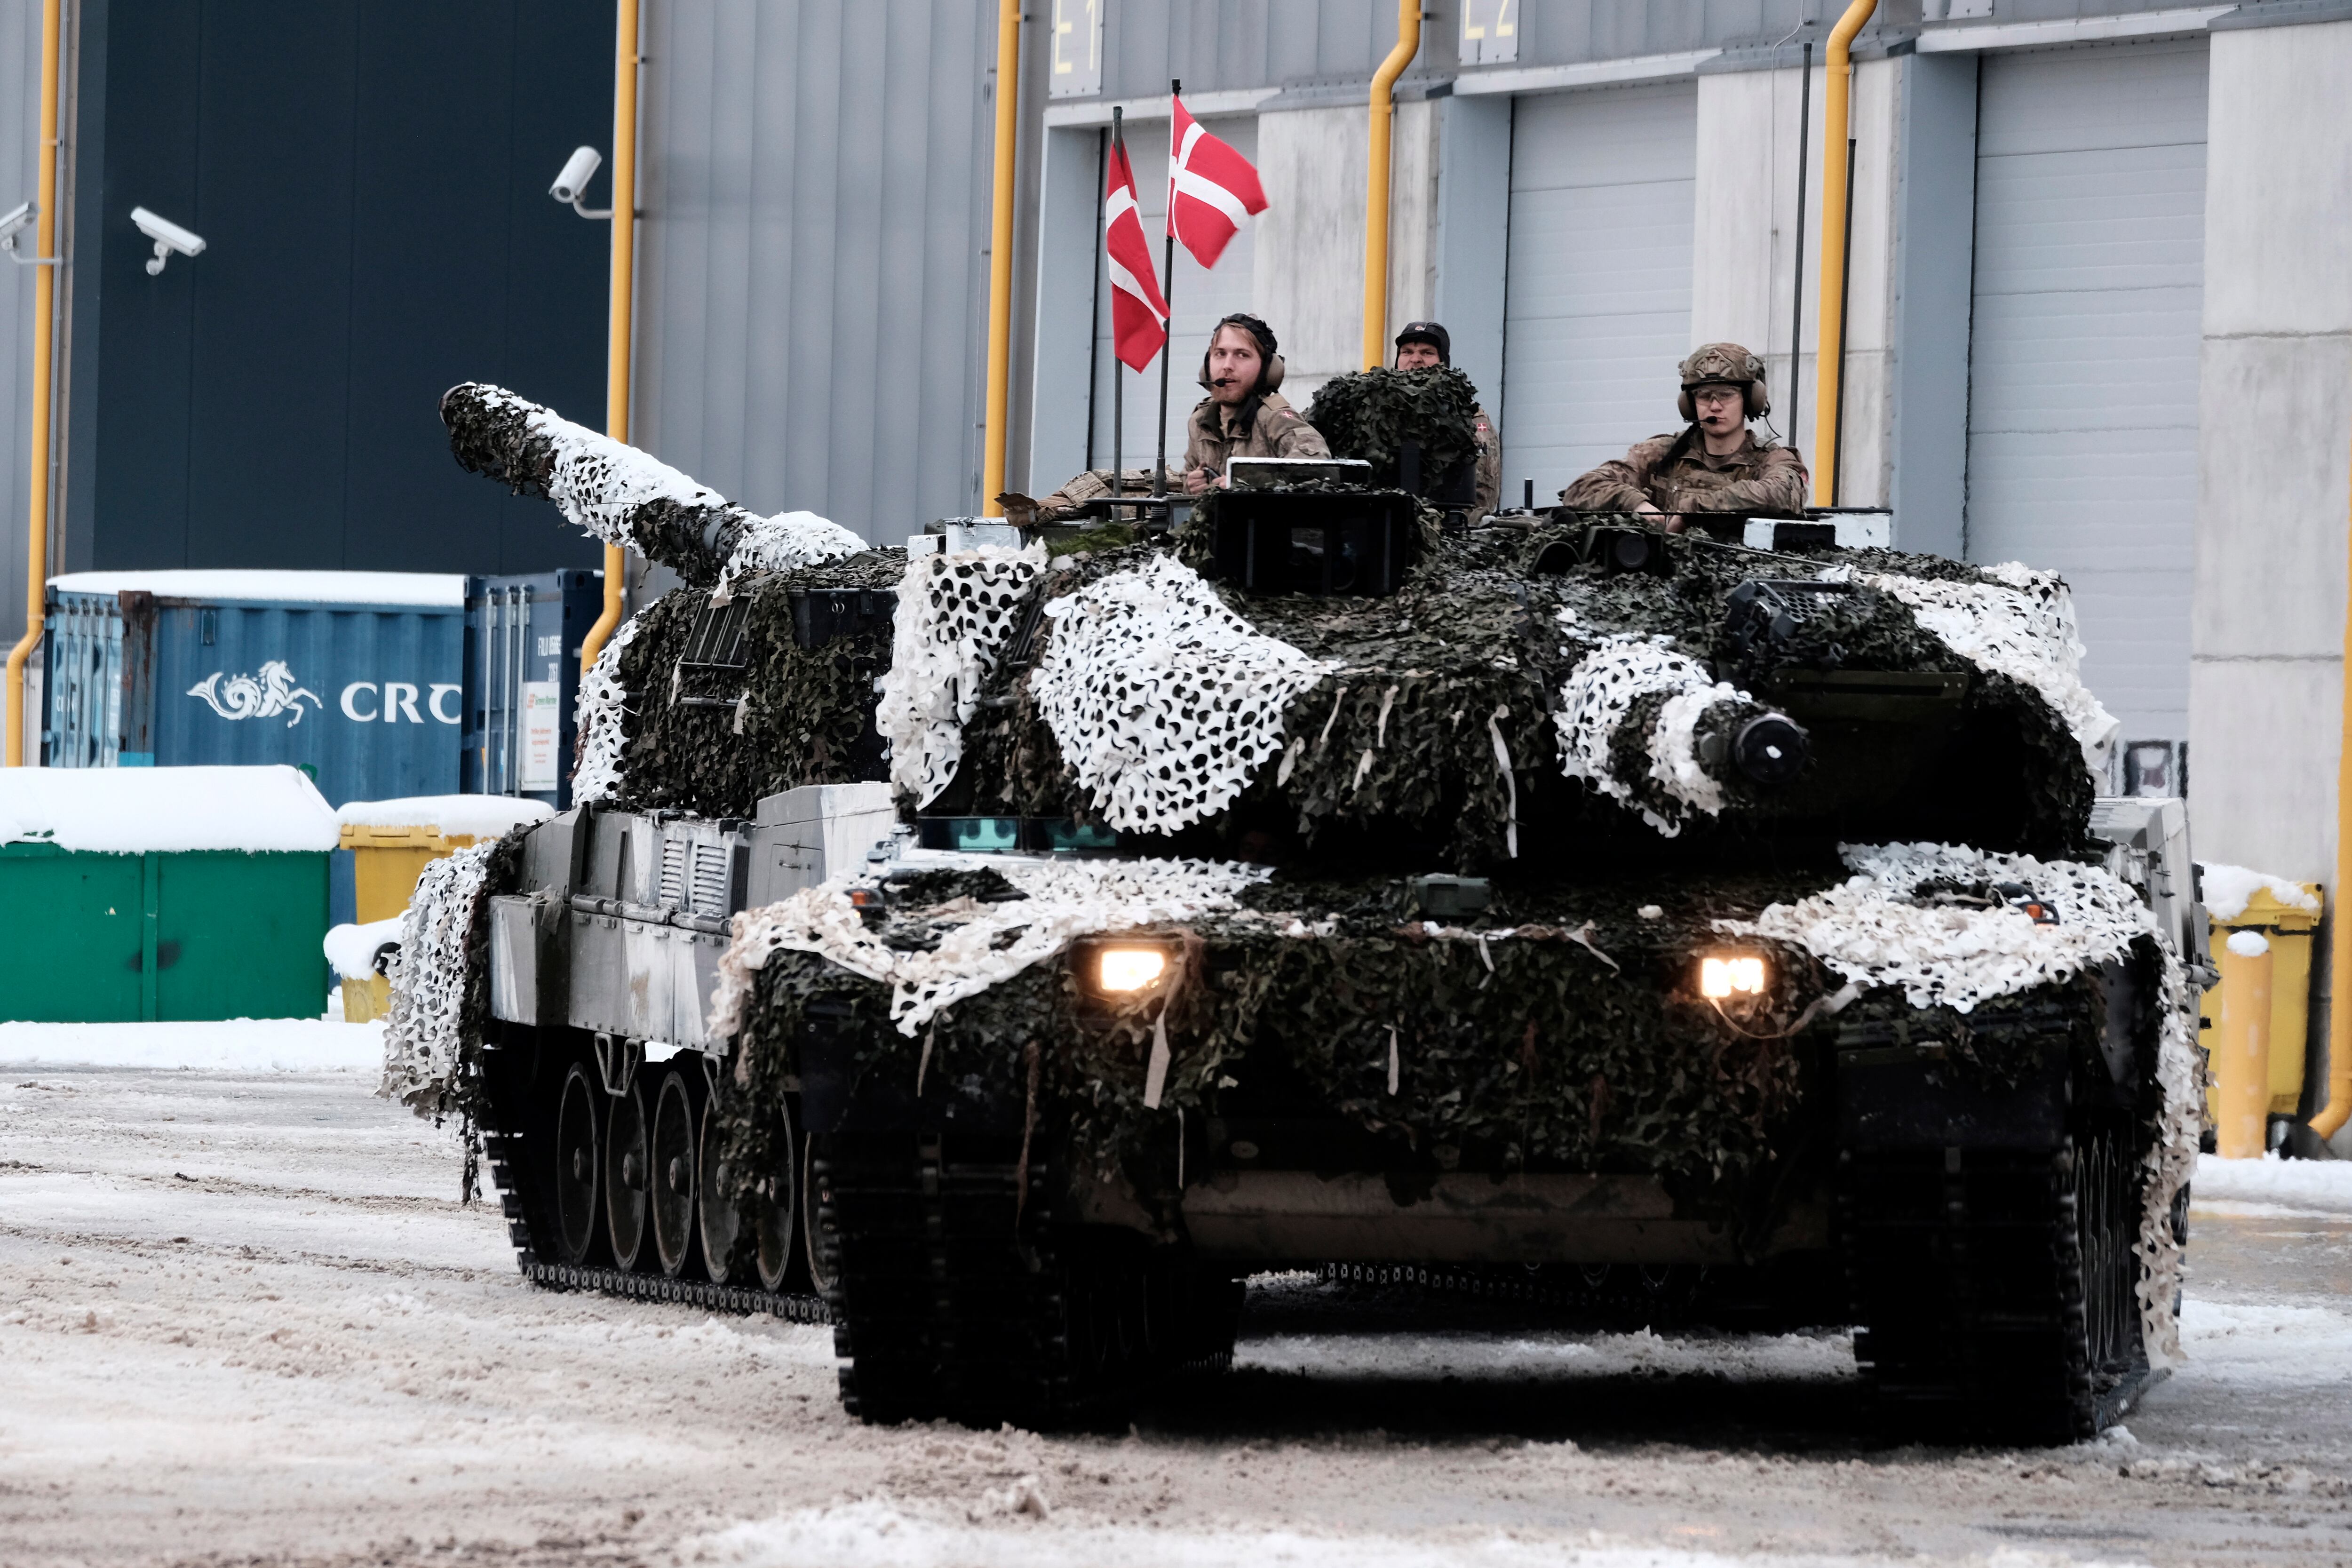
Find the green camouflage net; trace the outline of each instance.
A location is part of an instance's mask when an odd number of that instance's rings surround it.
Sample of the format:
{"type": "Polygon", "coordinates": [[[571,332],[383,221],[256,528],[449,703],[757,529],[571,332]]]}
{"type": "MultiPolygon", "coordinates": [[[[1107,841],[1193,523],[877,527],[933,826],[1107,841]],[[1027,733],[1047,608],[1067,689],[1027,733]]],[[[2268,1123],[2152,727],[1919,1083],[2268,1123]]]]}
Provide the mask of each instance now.
{"type": "Polygon", "coordinates": [[[1375,486],[1391,487],[1402,482],[1400,450],[1408,440],[1421,444],[1420,478],[1427,484],[1475,456],[1476,395],[1472,381],[1459,370],[1442,366],[1407,371],[1379,368],[1335,377],[1318,389],[1306,417],[1324,437],[1334,458],[1369,460],[1375,486]]]}

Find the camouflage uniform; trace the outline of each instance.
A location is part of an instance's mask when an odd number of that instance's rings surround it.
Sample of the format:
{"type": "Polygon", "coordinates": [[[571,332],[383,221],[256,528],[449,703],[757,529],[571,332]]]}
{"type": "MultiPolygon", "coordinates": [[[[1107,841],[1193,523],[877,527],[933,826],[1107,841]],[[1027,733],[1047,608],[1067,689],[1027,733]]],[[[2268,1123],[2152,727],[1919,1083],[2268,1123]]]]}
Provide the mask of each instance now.
{"type": "Polygon", "coordinates": [[[1489,417],[1482,406],[1476,406],[1474,425],[1478,445],[1475,470],[1475,515],[1484,516],[1496,510],[1499,502],[1500,466],[1499,444],[1489,417]]]}
{"type": "MultiPolygon", "coordinates": [[[[1034,504],[1037,522],[1059,522],[1075,517],[1082,504],[1110,496],[1112,469],[1107,468],[1086,471],[1069,479],[1054,493],[1034,504]]],[[[1125,468],[1122,488],[1123,497],[1148,497],[1151,490],[1151,469],[1148,467],[1125,468]]],[[[1171,468],[1165,474],[1165,489],[1171,493],[1182,493],[1182,475],[1171,468]]]]}
{"type": "Polygon", "coordinates": [[[1749,431],[1740,449],[1723,458],[1708,454],[1696,425],[1678,434],[1656,436],[1633,447],[1623,459],[1606,462],[1580,477],[1560,492],[1561,504],[1572,510],[1631,512],[1646,502],[1665,512],[1797,513],[1809,504],[1811,479],[1797,450],[1774,443],[1759,443],[1749,431]]]}
{"type": "Polygon", "coordinates": [[[1202,400],[1191,414],[1184,469],[1206,468],[1214,478],[1222,478],[1228,458],[1328,458],[1330,454],[1322,436],[1278,393],[1268,391],[1232,410],[1211,398],[1202,400]],[[1235,418],[1236,414],[1245,415],[1246,426],[1235,418]]]}

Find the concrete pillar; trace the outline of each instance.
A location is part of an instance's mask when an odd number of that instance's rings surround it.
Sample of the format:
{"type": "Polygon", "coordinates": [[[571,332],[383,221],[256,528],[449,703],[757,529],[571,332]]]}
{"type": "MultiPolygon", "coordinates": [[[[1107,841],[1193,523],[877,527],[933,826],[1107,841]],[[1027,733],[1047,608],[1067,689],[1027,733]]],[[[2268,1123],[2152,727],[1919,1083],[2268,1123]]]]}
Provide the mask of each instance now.
{"type": "Polygon", "coordinates": [[[2214,32],[2211,40],[2200,412],[2200,481],[2192,600],[2189,776],[2200,858],[2246,865],[2291,879],[2333,883],[2352,403],[2352,269],[2346,267],[2342,238],[2352,217],[2352,122],[2341,111],[2352,93],[2352,21],[2214,32]]]}
{"type": "MultiPolygon", "coordinates": [[[[1774,399],[1773,426],[1811,462],[1817,392],[1823,71],[1815,67],[1806,159],[1802,319],[1796,326],[1801,392],[1793,407],[1788,398],[1797,225],[1796,200],[1801,82],[1796,69],[1715,73],[1699,77],[1692,342],[1738,341],[1766,356],[1774,399]]],[[[1858,62],[1850,121],[1856,142],[1847,331],[1843,502],[1883,505],[1890,492],[1889,394],[1893,350],[1895,129],[1904,59],[1858,62]]]]}

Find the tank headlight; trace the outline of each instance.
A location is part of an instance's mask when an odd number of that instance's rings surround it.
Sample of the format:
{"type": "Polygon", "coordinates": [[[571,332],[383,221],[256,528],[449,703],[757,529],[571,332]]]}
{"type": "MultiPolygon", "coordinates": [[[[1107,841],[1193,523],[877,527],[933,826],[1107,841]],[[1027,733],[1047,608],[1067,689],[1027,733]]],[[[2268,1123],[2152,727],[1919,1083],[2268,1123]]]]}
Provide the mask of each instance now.
{"type": "Polygon", "coordinates": [[[1736,995],[1758,996],[1766,991],[1769,979],[1769,966],[1763,955],[1751,952],[1727,952],[1703,955],[1700,962],[1699,986],[1702,996],[1711,1001],[1722,1001],[1736,995]]]}
{"type": "Polygon", "coordinates": [[[1148,990],[1159,982],[1168,969],[1167,951],[1156,946],[1103,946],[1094,950],[1094,980],[1097,990],[1108,994],[1129,994],[1148,990]]]}

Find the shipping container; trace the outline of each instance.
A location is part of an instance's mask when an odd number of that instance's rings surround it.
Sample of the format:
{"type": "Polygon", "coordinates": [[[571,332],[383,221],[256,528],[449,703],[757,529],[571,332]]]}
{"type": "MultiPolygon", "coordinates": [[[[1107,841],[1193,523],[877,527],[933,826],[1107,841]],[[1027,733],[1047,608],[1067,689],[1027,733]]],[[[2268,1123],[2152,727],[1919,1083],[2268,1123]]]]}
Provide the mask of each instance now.
{"type": "Polygon", "coordinates": [[[465,793],[501,795],[536,799],[560,810],[570,806],[580,647],[602,609],[602,572],[573,569],[524,575],[475,576],[466,582],[465,720],[460,789],[465,793]]]}
{"type": "Polygon", "coordinates": [[[193,570],[73,574],[50,581],[43,759],[52,768],[289,763],[310,774],[329,803],[457,792],[466,693],[465,578],[456,574],[193,570]]]}

